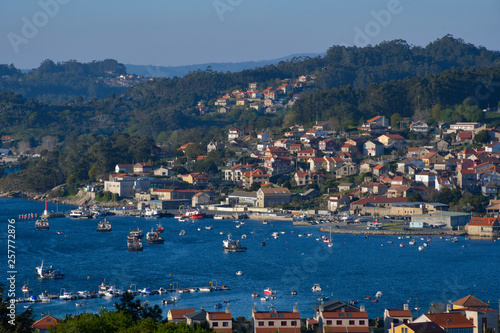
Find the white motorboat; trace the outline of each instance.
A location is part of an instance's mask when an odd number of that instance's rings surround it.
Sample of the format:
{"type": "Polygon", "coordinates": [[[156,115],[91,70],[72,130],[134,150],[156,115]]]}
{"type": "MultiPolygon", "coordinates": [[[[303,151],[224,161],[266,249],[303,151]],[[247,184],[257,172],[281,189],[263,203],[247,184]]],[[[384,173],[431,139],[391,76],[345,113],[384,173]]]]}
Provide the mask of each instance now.
{"type": "Polygon", "coordinates": [[[160,217],[160,213],[157,209],[153,209],[148,207],[145,210],[144,217],[153,218],[155,218],[160,217]]]}
{"type": "Polygon", "coordinates": [[[216,220],[220,220],[224,219],[224,217],[220,215],[215,215],[213,218],[216,220]]]}
{"type": "Polygon", "coordinates": [[[47,295],[45,292],[42,292],[39,296],[40,301],[44,303],[49,303],[51,300],[47,295]]]}
{"type": "Polygon", "coordinates": [[[181,230],[179,234],[179,236],[184,236],[185,235],[185,231],[183,230],[181,230]]]}
{"type": "Polygon", "coordinates": [[[244,274],[243,273],[242,271],[238,271],[237,270],[236,275],[240,276],[244,274]]]}
{"type": "Polygon", "coordinates": [[[267,302],[269,298],[270,297],[265,296],[260,299],[262,303],[263,302],[267,302]]]}
{"type": "Polygon", "coordinates": [[[211,292],[212,290],[212,288],[208,287],[200,287],[199,290],[201,292],[211,292]]]}
{"type": "Polygon", "coordinates": [[[379,298],[383,296],[383,293],[381,291],[377,291],[376,295],[374,296],[377,298],[379,298]]]}
{"type": "Polygon", "coordinates": [[[44,264],[42,260],[41,266],[36,267],[36,272],[37,276],[41,279],[60,279],[64,278],[65,275],[57,269],[52,268],[52,266],[48,266],[44,267],[44,264]]]}
{"type": "Polygon", "coordinates": [[[83,299],[87,299],[91,297],[91,295],[88,291],[84,290],[86,291],[78,291],[76,297],[77,295],[77,298],[83,299]]]}
{"type": "Polygon", "coordinates": [[[61,294],[60,292],[59,299],[62,300],[72,300],[76,298],[75,294],[71,292],[66,292],[64,288],[62,289],[61,290],[61,294]]]}
{"type": "Polygon", "coordinates": [[[322,289],[321,288],[319,284],[314,284],[313,288],[312,286],[312,291],[315,292],[321,292],[322,289]]]}

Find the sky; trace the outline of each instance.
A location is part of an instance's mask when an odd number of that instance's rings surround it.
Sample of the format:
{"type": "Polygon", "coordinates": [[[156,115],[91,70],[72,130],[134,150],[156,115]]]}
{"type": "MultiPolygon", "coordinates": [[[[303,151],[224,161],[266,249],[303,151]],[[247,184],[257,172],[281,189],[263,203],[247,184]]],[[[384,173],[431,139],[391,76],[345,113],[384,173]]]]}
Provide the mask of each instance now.
{"type": "Polygon", "coordinates": [[[21,69],[37,68],[46,58],[57,62],[71,60],[86,62],[113,58],[124,64],[160,66],[172,66],[219,62],[232,62],[265,60],[301,53],[323,53],[332,45],[364,46],[394,39],[405,39],[409,44],[424,46],[447,34],[476,45],[480,45],[492,50],[500,50],[500,0],[266,0],[34,0],[1,0],[0,5],[0,64],[12,64],[21,69]]]}

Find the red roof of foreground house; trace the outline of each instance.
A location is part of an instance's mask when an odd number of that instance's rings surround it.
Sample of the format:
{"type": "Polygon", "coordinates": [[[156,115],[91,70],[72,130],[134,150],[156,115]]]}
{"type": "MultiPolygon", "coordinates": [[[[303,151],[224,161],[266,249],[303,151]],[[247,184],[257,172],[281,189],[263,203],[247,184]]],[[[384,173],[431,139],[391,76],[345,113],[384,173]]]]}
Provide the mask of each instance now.
{"type": "Polygon", "coordinates": [[[473,308],[489,308],[490,306],[486,303],[482,301],[471,295],[469,295],[465,297],[451,303],[454,305],[473,308]]]}
{"type": "Polygon", "coordinates": [[[33,329],[43,330],[47,330],[51,327],[57,327],[58,325],[58,319],[50,315],[48,315],[39,320],[34,322],[32,326],[33,329]]]}
{"type": "Polygon", "coordinates": [[[299,312],[287,311],[263,311],[261,312],[259,311],[254,313],[254,318],[257,319],[277,319],[275,320],[284,319],[296,319],[300,320],[300,314],[299,312]]]}
{"type": "Polygon", "coordinates": [[[196,311],[194,308],[188,308],[186,309],[170,309],[169,311],[171,315],[172,319],[184,319],[184,315],[190,313],[192,313],[196,311]]]}
{"type": "Polygon", "coordinates": [[[438,314],[424,314],[428,319],[437,324],[442,328],[447,327],[448,329],[455,328],[474,328],[475,326],[461,313],[440,313],[438,314]]]}
{"type": "Polygon", "coordinates": [[[389,317],[412,317],[412,313],[410,310],[398,309],[387,309],[389,317]]]}

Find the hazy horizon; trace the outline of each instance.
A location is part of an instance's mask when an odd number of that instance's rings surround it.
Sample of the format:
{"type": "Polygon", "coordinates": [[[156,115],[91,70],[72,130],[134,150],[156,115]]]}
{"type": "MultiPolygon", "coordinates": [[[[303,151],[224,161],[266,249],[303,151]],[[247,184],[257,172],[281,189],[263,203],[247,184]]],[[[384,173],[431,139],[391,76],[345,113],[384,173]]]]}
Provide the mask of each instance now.
{"type": "Polygon", "coordinates": [[[332,45],[361,46],[378,44],[383,41],[402,39],[413,45],[424,46],[448,34],[472,44],[492,50],[500,50],[500,42],[494,31],[500,31],[500,23],[496,16],[500,11],[500,1],[484,0],[475,2],[443,0],[439,2],[403,0],[374,1],[362,0],[351,2],[345,0],[304,2],[300,0],[265,2],[261,0],[220,0],[181,2],[175,0],[168,3],[148,0],[142,2],[110,0],[104,3],[91,0],[84,3],[68,0],[44,0],[21,2],[11,0],[0,5],[2,12],[10,14],[1,22],[2,37],[0,41],[0,63],[13,64],[19,68],[28,69],[38,67],[43,60],[50,59],[56,62],[73,59],[82,62],[112,58],[124,64],[159,66],[180,66],[210,63],[243,62],[268,60],[304,53],[323,53],[332,45]]]}

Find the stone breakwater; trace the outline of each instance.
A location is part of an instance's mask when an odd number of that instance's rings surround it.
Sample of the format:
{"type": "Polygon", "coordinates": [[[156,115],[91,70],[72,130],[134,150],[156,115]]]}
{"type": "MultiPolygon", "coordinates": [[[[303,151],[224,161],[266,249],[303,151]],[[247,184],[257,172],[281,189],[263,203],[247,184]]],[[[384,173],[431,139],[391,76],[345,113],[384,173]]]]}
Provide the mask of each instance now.
{"type": "Polygon", "coordinates": [[[441,236],[462,236],[468,234],[464,231],[438,230],[371,230],[349,229],[340,229],[327,227],[323,227],[319,229],[322,232],[336,234],[346,234],[369,235],[385,235],[416,236],[420,235],[441,236]]]}

